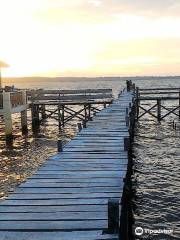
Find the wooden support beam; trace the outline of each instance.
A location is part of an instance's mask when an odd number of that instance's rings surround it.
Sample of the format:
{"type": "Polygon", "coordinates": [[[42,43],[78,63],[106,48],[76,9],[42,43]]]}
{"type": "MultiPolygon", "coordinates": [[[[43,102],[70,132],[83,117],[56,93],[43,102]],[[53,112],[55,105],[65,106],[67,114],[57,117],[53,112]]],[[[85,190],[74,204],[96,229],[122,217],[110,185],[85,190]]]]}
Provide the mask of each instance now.
{"type": "Polygon", "coordinates": [[[85,104],[84,106],[84,110],[85,122],[87,121],[87,108],[85,104]]]}
{"type": "Polygon", "coordinates": [[[57,143],[58,152],[63,152],[63,145],[62,140],[58,140],[57,143]]]}
{"type": "Polygon", "coordinates": [[[58,105],[58,125],[60,130],[62,125],[61,118],[61,107],[59,103],[58,105]]]}
{"type": "Polygon", "coordinates": [[[180,89],[179,91],[179,121],[180,119],[180,89]]]}
{"type": "Polygon", "coordinates": [[[170,110],[167,108],[161,105],[161,107],[168,111],[168,113],[164,114],[166,115],[161,116],[161,120],[165,118],[167,116],[171,114],[171,113],[177,116],[178,118],[179,116],[180,115],[174,112],[178,109],[179,109],[179,106],[175,107],[174,109],[170,110]]]}
{"type": "Polygon", "coordinates": [[[141,106],[138,107],[144,111],[144,113],[142,113],[139,117],[138,115],[138,119],[139,119],[147,113],[156,118],[157,120],[157,116],[150,112],[151,110],[157,106],[157,104],[155,104],[155,105],[150,108],[151,109],[146,109],[141,106]]]}
{"type": "Polygon", "coordinates": [[[40,121],[39,118],[39,105],[32,104],[31,108],[32,120],[32,128],[34,132],[35,130],[36,132],[37,128],[39,128],[40,121]]]}
{"type": "Polygon", "coordinates": [[[62,109],[61,120],[62,125],[64,128],[65,122],[64,109],[64,105],[62,105],[62,109]]]}
{"type": "Polygon", "coordinates": [[[90,120],[91,116],[91,104],[88,104],[88,120],[90,120]]]}
{"type": "Polygon", "coordinates": [[[157,101],[157,117],[158,121],[161,121],[161,101],[159,98],[157,101]]]}
{"type": "Polygon", "coordinates": [[[41,105],[41,111],[42,119],[46,119],[46,106],[45,105],[41,105]]]}
{"type": "Polygon", "coordinates": [[[140,103],[139,96],[139,89],[140,88],[136,87],[136,117],[138,120],[139,116],[139,107],[140,103]]]}
{"type": "MultiPolygon", "coordinates": [[[[27,107],[25,110],[21,111],[21,122],[22,132],[23,134],[27,134],[28,130],[27,117],[27,107]]],[[[22,94],[22,104],[24,105],[28,104],[27,103],[26,91],[23,91],[22,94]]]]}

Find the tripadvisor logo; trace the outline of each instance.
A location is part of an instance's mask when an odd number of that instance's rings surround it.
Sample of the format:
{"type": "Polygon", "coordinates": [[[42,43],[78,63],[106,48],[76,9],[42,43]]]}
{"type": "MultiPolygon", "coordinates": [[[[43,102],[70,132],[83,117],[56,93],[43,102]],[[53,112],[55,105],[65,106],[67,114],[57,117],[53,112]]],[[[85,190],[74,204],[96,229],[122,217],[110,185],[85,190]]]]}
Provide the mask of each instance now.
{"type": "Polygon", "coordinates": [[[135,233],[137,236],[141,236],[143,233],[143,228],[141,227],[136,227],[135,229],[135,233]]]}

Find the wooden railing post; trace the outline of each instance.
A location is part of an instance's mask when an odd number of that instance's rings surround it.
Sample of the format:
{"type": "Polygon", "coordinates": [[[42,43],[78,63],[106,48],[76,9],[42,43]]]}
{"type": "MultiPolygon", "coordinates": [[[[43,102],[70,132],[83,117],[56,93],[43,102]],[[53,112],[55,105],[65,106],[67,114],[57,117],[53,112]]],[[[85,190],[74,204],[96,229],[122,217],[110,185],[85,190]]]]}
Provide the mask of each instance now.
{"type": "Polygon", "coordinates": [[[26,91],[23,91],[22,94],[22,105],[25,106],[25,110],[21,111],[21,121],[22,133],[25,134],[27,133],[28,129],[27,124],[28,126],[27,121],[27,100],[26,91]]]}
{"type": "Polygon", "coordinates": [[[40,122],[39,121],[39,110],[38,112],[39,106],[35,104],[32,104],[31,109],[32,114],[31,112],[32,116],[32,127],[33,131],[36,131],[39,127],[40,122]]]}
{"type": "Polygon", "coordinates": [[[4,90],[3,95],[3,115],[5,123],[5,130],[6,140],[7,142],[12,140],[13,139],[12,130],[13,130],[12,125],[12,117],[11,110],[12,106],[11,105],[10,92],[5,92],[4,90]]]}
{"type": "Polygon", "coordinates": [[[125,118],[126,126],[129,126],[129,121],[128,108],[126,108],[126,114],[125,118]]]}
{"type": "Polygon", "coordinates": [[[80,133],[82,129],[82,127],[81,123],[77,123],[78,129],[80,133]]]}
{"type": "Polygon", "coordinates": [[[63,152],[63,147],[62,140],[58,140],[57,143],[58,152],[63,152]]]}
{"type": "Polygon", "coordinates": [[[124,151],[128,151],[130,147],[130,138],[129,137],[125,137],[124,140],[124,151]]]}
{"type": "Polygon", "coordinates": [[[161,100],[159,99],[157,99],[157,117],[158,121],[161,121],[161,100]]]}
{"type": "Polygon", "coordinates": [[[109,199],[108,202],[108,233],[118,233],[119,231],[119,200],[115,199],[109,199]]]}
{"type": "Polygon", "coordinates": [[[179,91],[179,121],[180,119],[180,89],[179,91]]]}
{"type": "Polygon", "coordinates": [[[136,117],[138,120],[139,114],[139,105],[140,101],[139,96],[139,89],[140,88],[136,87],[136,117]]]}

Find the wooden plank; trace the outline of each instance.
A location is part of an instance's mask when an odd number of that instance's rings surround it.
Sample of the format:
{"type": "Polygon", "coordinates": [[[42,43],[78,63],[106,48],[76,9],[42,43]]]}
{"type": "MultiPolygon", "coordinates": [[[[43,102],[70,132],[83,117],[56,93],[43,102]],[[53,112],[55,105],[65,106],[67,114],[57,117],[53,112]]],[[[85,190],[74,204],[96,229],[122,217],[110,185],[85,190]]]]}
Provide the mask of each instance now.
{"type": "Polygon", "coordinates": [[[27,231],[29,232],[24,232],[14,231],[16,232],[1,231],[0,240],[108,240],[106,239],[113,240],[118,240],[115,234],[110,234],[102,235],[102,231],[77,231],[69,232],[71,231],[65,232],[61,232],[57,231],[49,232],[35,232],[27,231]]]}
{"type": "Polygon", "coordinates": [[[77,183],[71,182],[73,183],[69,183],[59,182],[61,183],[53,182],[48,182],[46,183],[42,182],[38,182],[34,183],[28,182],[21,184],[21,187],[35,187],[39,188],[46,187],[46,188],[50,187],[53,188],[51,187],[59,188],[57,187],[66,188],[70,188],[77,187],[81,188],[96,187],[108,187],[113,186],[111,187],[116,187],[120,186],[119,181],[117,180],[109,181],[111,180],[104,182],[97,183],[99,182],[91,182],[87,183],[81,182],[82,183],[77,183]]]}
{"type": "Polygon", "coordinates": [[[91,199],[100,198],[98,199],[105,198],[120,198],[122,194],[122,192],[108,193],[103,193],[105,192],[99,193],[93,193],[89,194],[88,191],[84,190],[84,193],[74,193],[76,194],[68,193],[70,194],[64,193],[66,194],[58,193],[51,193],[53,192],[47,193],[28,193],[30,194],[24,193],[16,193],[12,194],[7,198],[10,200],[27,199],[46,199],[44,200],[51,199],[83,199],[81,198],[91,199]]]}
{"type": "Polygon", "coordinates": [[[26,206],[20,206],[16,205],[12,206],[1,206],[0,204],[0,213],[43,213],[62,212],[67,212],[67,214],[70,212],[107,212],[107,206],[106,204],[94,205],[89,205],[83,204],[85,205],[74,205],[48,206],[30,206],[32,205],[26,206]]]}
{"type": "MultiPolygon", "coordinates": [[[[79,193],[83,194],[86,193],[90,193],[88,194],[95,193],[109,193],[122,192],[122,188],[121,186],[117,187],[100,187],[82,188],[22,188],[21,186],[16,189],[15,193],[49,193],[57,193],[66,194],[71,193],[69,194],[79,193]]],[[[46,180],[47,182],[47,179],[46,180]]]]}
{"type": "Polygon", "coordinates": [[[107,153],[103,153],[99,154],[95,153],[78,153],[65,152],[61,153],[49,158],[50,160],[55,161],[62,161],[64,159],[68,159],[73,161],[73,159],[79,160],[82,159],[86,160],[97,161],[97,162],[101,160],[102,161],[110,159],[118,159],[119,161],[124,160],[126,160],[127,156],[127,153],[125,152],[120,153],[122,154],[116,153],[111,154],[107,153]]]}
{"type": "MultiPolygon", "coordinates": [[[[126,165],[118,165],[112,166],[109,164],[105,166],[101,166],[100,164],[97,164],[97,166],[89,167],[88,166],[86,167],[84,163],[84,166],[72,166],[71,169],[73,171],[91,171],[95,170],[99,171],[104,170],[127,170],[127,169],[126,165]]],[[[69,171],[69,166],[65,165],[67,166],[54,165],[54,166],[49,165],[45,165],[43,168],[42,166],[40,170],[45,172],[48,171],[57,171],[55,172],[62,171],[69,171]]]]}
{"type": "MultiPolygon", "coordinates": [[[[95,164],[97,163],[97,159],[95,158],[88,158],[90,159],[85,158],[81,157],[83,158],[79,158],[73,157],[75,158],[67,158],[56,160],[48,160],[48,162],[46,162],[44,166],[49,165],[54,165],[58,164],[57,165],[62,163],[63,164],[71,164],[78,163],[76,164],[80,163],[95,164]]],[[[99,164],[112,164],[110,163],[114,164],[118,164],[127,165],[128,161],[128,159],[120,158],[115,158],[111,159],[111,158],[106,159],[102,158],[99,158],[98,163],[99,164]]]]}
{"type": "MultiPolygon", "coordinates": [[[[25,199],[19,200],[13,200],[5,199],[7,200],[1,203],[0,204],[0,205],[5,206],[15,206],[19,205],[20,206],[29,206],[27,205],[34,206],[32,205],[39,206],[46,206],[59,205],[57,206],[66,205],[84,205],[82,204],[90,205],[94,204],[95,205],[107,204],[108,203],[108,199],[65,199],[67,200],[61,199],[51,199],[47,200],[43,199],[39,200],[23,200],[25,199]]],[[[117,199],[119,199],[118,197],[117,199]]]]}
{"type": "Polygon", "coordinates": [[[48,221],[65,221],[70,220],[68,221],[79,220],[107,220],[107,211],[105,212],[62,212],[44,213],[25,213],[27,214],[21,213],[2,214],[0,214],[0,226],[2,222],[3,221],[14,221],[12,220],[21,221],[48,221]]]}
{"type": "MultiPolygon", "coordinates": [[[[87,172],[83,173],[85,172],[80,173],[64,174],[63,173],[61,174],[58,173],[54,174],[40,173],[38,172],[31,177],[32,178],[48,178],[46,179],[51,178],[67,178],[71,179],[70,178],[74,179],[75,177],[78,178],[82,178],[82,180],[85,176],[87,179],[88,174],[87,172]]],[[[100,173],[96,173],[92,172],[92,173],[88,175],[91,175],[91,177],[101,178],[102,176],[105,177],[113,177],[111,176],[122,178],[124,177],[126,172],[124,171],[119,172],[117,171],[112,174],[112,171],[110,171],[106,173],[98,172],[100,173]]]]}
{"type": "MultiPolygon", "coordinates": [[[[49,182],[56,183],[56,182],[59,183],[63,182],[70,183],[74,182],[78,183],[81,183],[83,181],[85,183],[93,182],[94,183],[98,183],[100,184],[102,182],[107,182],[115,180],[119,180],[119,177],[114,177],[106,178],[104,177],[100,178],[96,178],[92,177],[94,178],[86,177],[88,178],[85,178],[81,179],[77,178],[71,179],[73,178],[67,179],[69,178],[63,179],[64,178],[56,179],[57,178],[53,179],[49,179],[48,182],[51,183],[49,182]]],[[[47,179],[39,179],[35,178],[37,179],[30,179],[29,178],[28,183],[35,183],[42,182],[47,183],[47,179]]],[[[120,185],[120,182],[119,183],[120,185]]],[[[22,184],[21,185],[22,187],[22,184]]]]}
{"type": "Polygon", "coordinates": [[[64,230],[62,231],[71,230],[83,230],[87,229],[98,230],[96,229],[102,230],[107,228],[107,221],[105,220],[84,220],[80,221],[4,221],[0,222],[0,231],[2,230],[6,230],[10,231],[15,230],[34,230],[43,231],[54,230],[52,231],[59,230],[64,230]]]}

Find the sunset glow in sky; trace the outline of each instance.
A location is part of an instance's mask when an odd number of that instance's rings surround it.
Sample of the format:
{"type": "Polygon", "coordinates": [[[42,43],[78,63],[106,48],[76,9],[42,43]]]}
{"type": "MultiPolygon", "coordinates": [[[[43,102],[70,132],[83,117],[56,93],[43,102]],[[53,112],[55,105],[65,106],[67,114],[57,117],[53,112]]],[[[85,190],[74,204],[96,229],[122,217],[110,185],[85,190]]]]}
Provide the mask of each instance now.
{"type": "Polygon", "coordinates": [[[8,69],[3,69],[3,76],[115,76],[160,75],[180,75],[180,0],[83,0],[0,0],[0,29],[1,33],[0,42],[0,59],[10,65],[8,69]]]}

